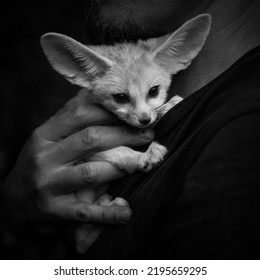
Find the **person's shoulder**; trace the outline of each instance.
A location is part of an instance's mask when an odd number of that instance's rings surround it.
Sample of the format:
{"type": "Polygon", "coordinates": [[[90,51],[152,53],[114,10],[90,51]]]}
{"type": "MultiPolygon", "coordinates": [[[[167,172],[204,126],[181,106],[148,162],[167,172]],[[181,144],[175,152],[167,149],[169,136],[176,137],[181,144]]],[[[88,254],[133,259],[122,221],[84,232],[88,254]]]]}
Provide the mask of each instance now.
{"type": "Polygon", "coordinates": [[[250,114],[252,112],[260,110],[260,47],[257,47],[246,54],[208,86],[205,91],[205,95],[201,99],[200,103],[205,103],[204,107],[207,117],[206,119],[215,122],[222,122],[222,125],[234,119],[246,114],[250,114]]]}
{"type": "MultiPolygon", "coordinates": [[[[251,157],[256,156],[256,160],[260,151],[260,110],[253,110],[246,113],[240,115],[231,119],[216,131],[216,134],[211,139],[207,148],[211,155],[214,153],[218,158],[221,154],[222,159],[224,155],[228,159],[232,153],[237,160],[241,155],[250,154],[251,157]]],[[[259,166],[259,162],[257,159],[258,164],[259,166]]],[[[243,160],[245,158],[242,156],[243,160]]]]}
{"type": "Polygon", "coordinates": [[[242,57],[228,69],[226,74],[226,76],[224,72],[223,78],[232,93],[232,89],[238,97],[240,93],[243,97],[245,94],[249,97],[253,97],[255,94],[255,97],[259,97],[259,94],[256,94],[260,88],[260,46],[255,48],[247,53],[242,57]]]}

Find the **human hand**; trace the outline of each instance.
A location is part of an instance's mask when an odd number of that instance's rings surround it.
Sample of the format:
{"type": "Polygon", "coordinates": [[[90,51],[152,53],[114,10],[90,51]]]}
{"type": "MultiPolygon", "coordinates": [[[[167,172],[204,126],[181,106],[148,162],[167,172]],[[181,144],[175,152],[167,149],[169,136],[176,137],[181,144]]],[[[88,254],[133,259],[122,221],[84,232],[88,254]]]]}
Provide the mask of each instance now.
{"type": "MultiPolygon", "coordinates": [[[[102,232],[104,228],[104,225],[92,224],[87,223],[89,224],[82,224],[76,228],[76,229],[73,233],[74,236],[73,239],[74,240],[76,245],[76,249],[79,254],[81,254],[85,253],[99,236],[102,232]]],[[[104,194],[94,203],[105,207],[121,206],[122,207],[129,207],[128,203],[127,201],[123,199],[118,197],[114,199],[110,196],[108,194],[104,194]]]]}
{"type": "Polygon", "coordinates": [[[138,130],[134,128],[119,126],[103,126],[115,123],[115,117],[100,107],[87,101],[83,90],[53,117],[34,131],[24,147],[14,168],[6,180],[4,188],[4,202],[7,221],[12,228],[21,230],[42,233],[42,225],[48,225],[51,232],[66,222],[76,222],[110,224],[123,224],[129,220],[131,212],[128,206],[121,206],[115,205],[109,207],[94,203],[80,202],[74,193],[84,188],[89,187],[95,190],[95,186],[111,181],[124,175],[124,174],[108,162],[80,162],[88,157],[99,151],[110,149],[120,145],[133,146],[148,144],[153,139],[153,132],[149,130],[138,130]]]}

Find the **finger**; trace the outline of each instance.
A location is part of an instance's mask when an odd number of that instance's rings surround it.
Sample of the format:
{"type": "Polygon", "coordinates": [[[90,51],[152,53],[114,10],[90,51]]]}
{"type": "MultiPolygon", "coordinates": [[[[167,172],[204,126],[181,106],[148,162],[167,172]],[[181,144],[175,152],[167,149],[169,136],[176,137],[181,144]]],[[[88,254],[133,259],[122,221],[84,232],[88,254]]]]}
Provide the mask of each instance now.
{"type": "Polygon", "coordinates": [[[107,194],[103,194],[105,195],[102,195],[99,199],[95,201],[95,203],[101,206],[109,206],[109,205],[112,201],[113,198],[111,198],[113,197],[107,194]]]}
{"type": "Polygon", "coordinates": [[[59,164],[62,164],[70,162],[76,161],[99,151],[106,150],[119,146],[138,146],[147,144],[151,142],[154,136],[153,130],[148,128],[140,130],[134,128],[128,127],[115,127],[97,126],[85,128],[81,131],[76,133],[57,143],[56,152],[53,153],[53,157],[59,160],[59,164]]]}
{"type": "Polygon", "coordinates": [[[103,226],[83,225],[76,229],[75,236],[76,249],[79,254],[81,254],[85,253],[96,240],[100,235],[104,228],[103,226]]]}
{"type": "Polygon", "coordinates": [[[101,125],[114,123],[116,121],[116,117],[112,114],[99,105],[93,103],[88,96],[90,94],[86,89],[82,89],[77,95],[77,96],[72,99],[50,119],[37,129],[41,137],[50,141],[57,141],[66,137],[85,127],[92,125],[101,125]]]}
{"type": "Polygon", "coordinates": [[[67,220],[84,223],[105,224],[113,224],[118,225],[127,223],[131,217],[131,211],[129,207],[115,206],[102,206],[95,204],[91,204],[79,202],[74,202],[70,203],[65,203],[63,204],[55,205],[56,209],[52,210],[53,215],[60,219],[67,220]]]}
{"type": "Polygon", "coordinates": [[[106,206],[122,206],[129,207],[129,206],[128,202],[124,199],[119,197],[115,198],[114,200],[110,201],[110,203],[106,206]]]}
{"type": "Polygon", "coordinates": [[[98,205],[105,206],[122,206],[129,207],[129,205],[127,201],[125,199],[118,197],[113,200],[111,196],[107,194],[103,194],[97,201],[94,202],[98,204],[98,205]]]}
{"type": "Polygon", "coordinates": [[[62,194],[67,194],[75,191],[84,189],[87,187],[92,187],[98,184],[106,183],[122,177],[126,174],[112,164],[108,162],[90,162],[88,163],[84,163],[74,166],[70,166],[56,171],[49,180],[49,182],[52,186],[52,191],[55,195],[62,194]]]}

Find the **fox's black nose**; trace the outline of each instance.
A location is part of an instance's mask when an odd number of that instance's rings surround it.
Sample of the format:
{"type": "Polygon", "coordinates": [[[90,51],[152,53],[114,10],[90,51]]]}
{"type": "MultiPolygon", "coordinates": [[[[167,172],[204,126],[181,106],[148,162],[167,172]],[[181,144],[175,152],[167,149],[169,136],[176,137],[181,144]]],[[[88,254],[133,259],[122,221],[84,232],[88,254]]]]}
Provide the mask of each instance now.
{"type": "Polygon", "coordinates": [[[151,118],[150,117],[146,117],[146,118],[139,119],[140,124],[145,125],[149,124],[151,120],[151,118]]]}

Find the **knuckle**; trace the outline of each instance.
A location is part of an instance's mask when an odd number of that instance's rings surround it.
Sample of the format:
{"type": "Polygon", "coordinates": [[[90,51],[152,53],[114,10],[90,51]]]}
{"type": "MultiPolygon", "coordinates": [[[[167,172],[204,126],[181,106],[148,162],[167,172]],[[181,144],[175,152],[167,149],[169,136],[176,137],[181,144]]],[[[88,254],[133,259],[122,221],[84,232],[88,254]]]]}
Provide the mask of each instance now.
{"type": "Polygon", "coordinates": [[[38,153],[34,153],[32,156],[32,161],[34,166],[38,169],[42,167],[46,159],[45,158],[45,153],[41,152],[36,152],[38,153]]]}
{"type": "Polygon", "coordinates": [[[73,111],[72,116],[73,120],[77,123],[83,123],[87,120],[88,116],[88,114],[86,110],[83,106],[79,106],[73,111]]]}
{"type": "Polygon", "coordinates": [[[40,152],[36,152],[38,153],[32,153],[30,156],[28,163],[28,170],[31,170],[32,174],[36,174],[38,176],[43,168],[44,160],[44,155],[40,152]]]}
{"type": "Polygon", "coordinates": [[[91,213],[91,209],[89,208],[83,208],[79,210],[78,211],[76,214],[76,219],[80,222],[84,223],[88,223],[91,219],[92,214],[91,213]]]}
{"type": "Polygon", "coordinates": [[[82,145],[84,149],[94,148],[98,143],[98,131],[93,127],[89,127],[85,129],[79,134],[79,141],[81,145],[82,145]]]}
{"type": "Polygon", "coordinates": [[[30,165],[28,166],[28,170],[30,170],[30,175],[32,182],[35,187],[35,191],[39,192],[39,195],[42,195],[42,191],[44,192],[48,189],[50,180],[51,180],[53,174],[48,166],[46,158],[46,153],[43,151],[36,153],[31,156],[30,165]]]}
{"type": "Polygon", "coordinates": [[[32,134],[30,138],[30,141],[27,147],[28,147],[29,161],[34,169],[36,169],[41,168],[46,161],[46,152],[44,148],[40,145],[38,145],[40,141],[39,140],[40,137],[39,136],[38,132],[35,130],[32,134]]]}
{"type": "Polygon", "coordinates": [[[93,166],[89,164],[85,164],[84,167],[81,168],[81,181],[84,183],[94,183],[98,175],[97,169],[93,167],[93,166]]]}
{"type": "Polygon", "coordinates": [[[44,142],[42,137],[41,136],[41,132],[42,128],[41,127],[37,127],[31,134],[31,135],[29,139],[29,145],[27,145],[31,147],[31,149],[36,149],[34,150],[41,148],[43,146],[44,142]]]}
{"type": "Polygon", "coordinates": [[[35,179],[39,185],[43,185],[39,182],[42,182],[45,177],[44,174],[46,173],[46,169],[45,167],[46,161],[44,153],[40,152],[41,153],[37,153],[33,155],[32,154],[31,162],[31,166],[29,166],[29,168],[32,172],[32,174],[35,174],[35,179]]]}
{"type": "Polygon", "coordinates": [[[134,144],[139,141],[140,143],[140,137],[137,129],[133,128],[122,127],[120,130],[120,134],[121,134],[122,141],[125,141],[127,145],[128,144],[134,144]]]}

